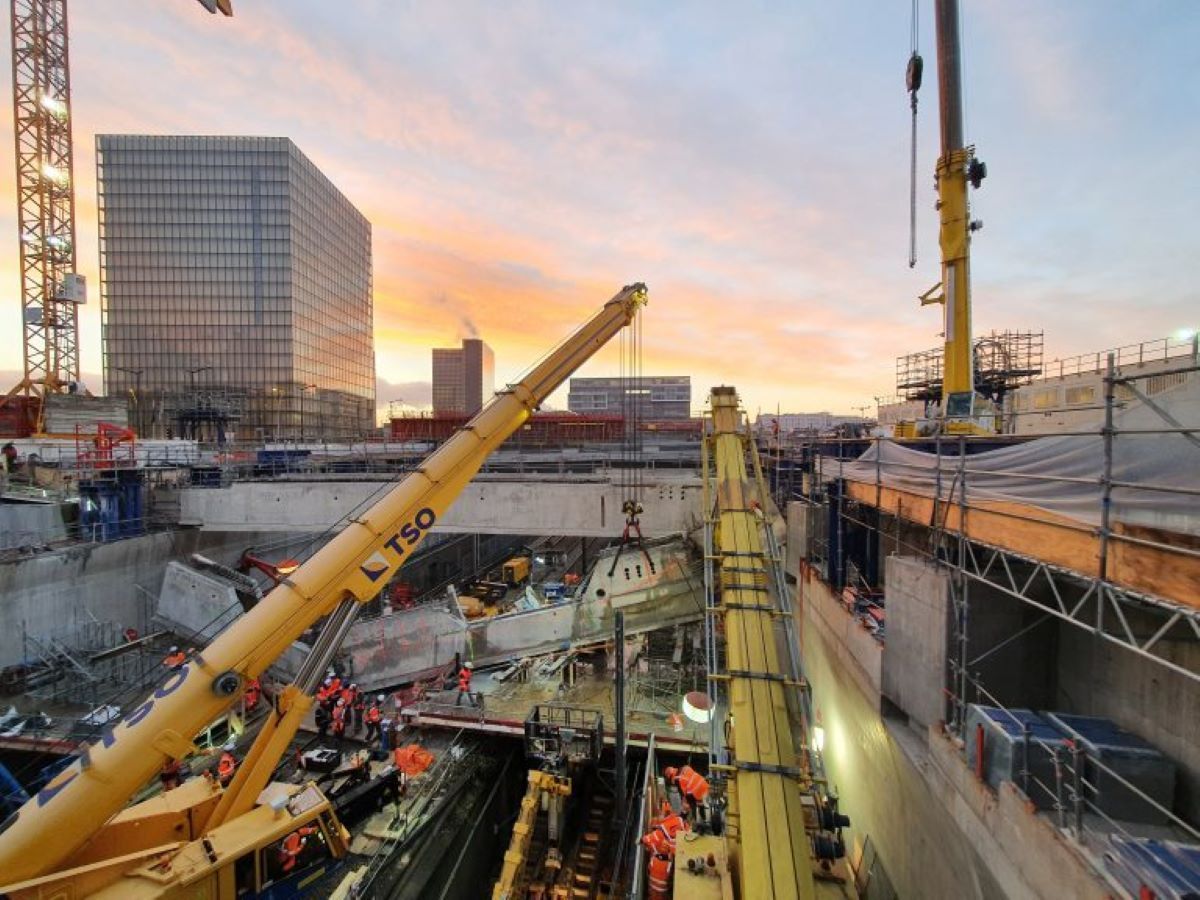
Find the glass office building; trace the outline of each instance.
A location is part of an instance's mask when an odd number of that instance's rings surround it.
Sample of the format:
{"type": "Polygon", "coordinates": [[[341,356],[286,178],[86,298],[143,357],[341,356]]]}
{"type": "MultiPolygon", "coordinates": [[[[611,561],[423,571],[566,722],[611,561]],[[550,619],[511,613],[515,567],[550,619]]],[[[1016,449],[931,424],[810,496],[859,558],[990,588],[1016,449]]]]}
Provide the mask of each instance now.
{"type": "Polygon", "coordinates": [[[140,433],[151,436],[194,436],[209,440],[348,440],[362,436],[375,426],[371,224],[287,138],[99,135],[97,141],[103,347],[106,392],[131,396],[131,418],[140,433]]]}

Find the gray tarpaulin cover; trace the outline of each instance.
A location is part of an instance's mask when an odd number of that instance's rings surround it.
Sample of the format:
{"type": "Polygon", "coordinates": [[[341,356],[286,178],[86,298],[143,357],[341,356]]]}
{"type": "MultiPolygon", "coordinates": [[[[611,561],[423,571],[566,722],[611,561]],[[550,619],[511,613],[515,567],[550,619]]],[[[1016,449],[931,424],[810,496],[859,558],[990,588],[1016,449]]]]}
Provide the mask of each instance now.
{"type": "MultiPolygon", "coordinates": [[[[1104,470],[1104,443],[1100,435],[1048,437],[967,456],[965,480],[966,501],[1004,501],[1036,507],[1093,525],[1100,522],[1102,493],[1100,484],[1104,470]],[[1046,481],[1048,476],[1079,481],[1046,481]]],[[[1121,434],[1121,430],[1171,428],[1155,411],[1140,406],[1116,416],[1112,477],[1115,482],[1133,483],[1143,487],[1113,487],[1112,494],[1113,521],[1165,529],[1181,533],[1200,534],[1200,495],[1145,489],[1149,485],[1200,492],[1200,446],[1183,434],[1121,434]]],[[[881,441],[855,461],[844,464],[845,478],[875,484],[877,474],[884,485],[931,497],[937,484],[937,455],[881,441]]],[[[956,476],[959,463],[952,442],[941,458],[941,499],[960,500],[956,476]]],[[[1178,420],[1195,424],[1192,402],[1200,384],[1185,385],[1173,402],[1160,404],[1178,420]]],[[[824,473],[832,475],[829,462],[824,462],[824,473]]]]}

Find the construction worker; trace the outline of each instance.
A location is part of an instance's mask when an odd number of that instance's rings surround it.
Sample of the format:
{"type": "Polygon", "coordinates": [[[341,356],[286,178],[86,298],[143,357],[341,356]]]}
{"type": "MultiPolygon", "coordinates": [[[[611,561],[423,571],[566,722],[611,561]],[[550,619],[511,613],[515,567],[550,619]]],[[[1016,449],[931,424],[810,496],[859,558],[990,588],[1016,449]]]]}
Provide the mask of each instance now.
{"type": "Polygon", "coordinates": [[[252,678],[248,684],[244,697],[244,708],[247,713],[253,712],[257,708],[261,695],[261,684],[258,678],[252,678]]]}
{"type": "Polygon", "coordinates": [[[384,695],[377,695],[375,700],[366,711],[365,715],[366,729],[365,741],[369,744],[376,740],[379,734],[379,728],[382,718],[382,705],[384,701],[384,695]]]}
{"type": "Polygon", "coordinates": [[[180,761],[175,759],[169,759],[163,764],[160,774],[160,779],[162,786],[164,792],[178,787],[181,783],[181,777],[182,765],[180,761]]]}
{"type": "Polygon", "coordinates": [[[673,865],[671,857],[667,855],[661,855],[656,853],[651,856],[647,872],[647,877],[650,900],[666,900],[670,895],[671,880],[673,871],[673,865]]]}
{"type": "Polygon", "coordinates": [[[237,763],[236,757],[233,755],[233,751],[236,747],[236,743],[231,741],[223,747],[223,751],[219,760],[217,770],[218,779],[222,787],[227,787],[235,774],[237,763]]]}
{"type": "Polygon", "coordinates": [[[349,784],[353,785],[365,783],[370,780],[369,751],[364,750],[358,753],[354,754],[351,760],[350,771],[348,778],[349,784]]]}
{"type": "Polygon", "coordinates": [[[354,700],[352,705],[353,719],[353,732],[356,737],[362,729],[365,709],[365,700],[364,693],[355,683],[352,687],[355,693],[354,700]]]}
{"type": "Polygon", "coordinates": [[[318,702],[321,706],[325,707],[327,711],[331,710],[335,700],[333,688],[333,682],[332,677],[326,677],[316,695],[318,702]]]}
{"type": "Polygon", "coordinates": [[[172,645],[168,653],[162,661],[162,665],[172,670],[179,670],[183,665],[186,660],[186,655],[182,652],[178,646],[172,645]]]}
{"type": "Polygon", "coordinates": [[[353,703],[357,694],[357,685],[352,683],[348,683],[343,685],[338,695],[340,699],[344,700],[348,710],[352,709],[353,703]]]}
{"type": "Polygon", "coordinates": [[[317,706],[314,714],[315,722],[318,732],[319,738],[323,740],[327,739],[332,716],[330,712],[322,702],[317,706]]]}
{"type": "Polygon", "coordinates": [[[458,694],[456,698],[455,706],[457,706],[463,701],[464,697],[471,706],[475,705],[474,700],[470,692],[471,682],[473,670],[473,663],[467,660],[463,665],[458,674],[458,694]]]}
{"type": "Polygon", "coordinates": [[[668,784],[673,784],[678,787],[683,798],[685,814],[689,814],[694,809],[698,812],[707,805],[707,798],[709,791],[709,784],[705,778],[687,764],[680,769],[668,766],[664,771],[664,776],[668,784]]]}
{"type": "Polygon", "coordinates": [[[316,831],[316,826],[304,826],[299,829],[287,835],[281,843],[280,856],[280,863],[283,874],[287,875],[295,869],[300,854],[306,845],[308,836],[316,831]]]}
{"type": "Polygon", "coordinates": [[[345,734],[346,726],[346,718],[348,709],[345,700],[339,698],[336,703],[332,712],[332,729],[334,738],[340,743],[345,734]]]}
{"type": "Polygon", "coordinates": [[[677,834],[688,829],[687,823],[677,814],[671,813],[662,819],[652,820],[652,829],[643,836],[642,842],[652,853],[673,857],[675,853],[675,843],[677,834]]]}

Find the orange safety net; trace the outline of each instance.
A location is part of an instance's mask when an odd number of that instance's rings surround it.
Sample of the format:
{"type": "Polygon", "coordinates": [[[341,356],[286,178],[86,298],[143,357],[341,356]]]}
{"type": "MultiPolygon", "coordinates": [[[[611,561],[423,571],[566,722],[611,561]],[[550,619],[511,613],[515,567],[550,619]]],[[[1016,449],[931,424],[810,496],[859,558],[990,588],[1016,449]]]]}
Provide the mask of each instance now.
{"type": "Polygon", "coordinates": [[[434,762],[434,755],[416,743],[397,748],[394,752],[395,765],[405,774],[411,777],[424,772],[434,762]]]}

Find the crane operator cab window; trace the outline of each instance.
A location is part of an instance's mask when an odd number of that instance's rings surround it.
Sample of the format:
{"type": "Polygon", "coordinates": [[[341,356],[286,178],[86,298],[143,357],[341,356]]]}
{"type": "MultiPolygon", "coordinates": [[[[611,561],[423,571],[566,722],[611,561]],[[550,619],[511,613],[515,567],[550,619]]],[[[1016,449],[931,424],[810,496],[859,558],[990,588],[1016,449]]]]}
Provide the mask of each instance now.
{"type": "MultiPolygon", "coordinates": [[[[313,874],[310,870],[313,866],[330,861],[332,854],[325,831],[318,820],[314,819],[297,826],[294,830],[278,840],[259,850],[259,869],[262,879],[260,892],[265,892],[272,886],[302,872],[313,874]]],[[[252,864],[243,869],[240,860],[237,872],[237,884],[238,896],[248,896],[254,893],[254,874],[252,864]]]]}

